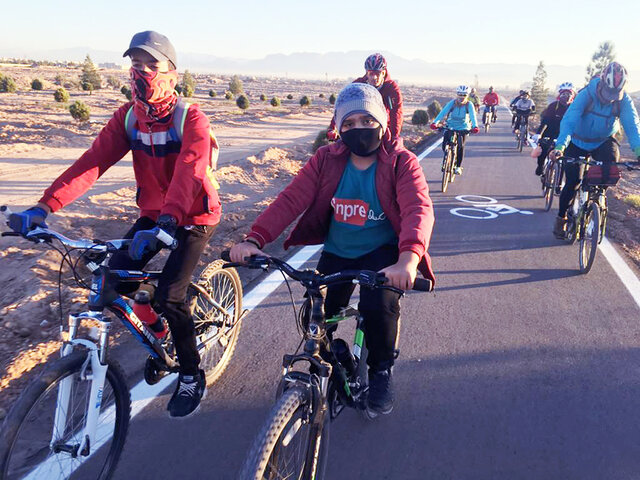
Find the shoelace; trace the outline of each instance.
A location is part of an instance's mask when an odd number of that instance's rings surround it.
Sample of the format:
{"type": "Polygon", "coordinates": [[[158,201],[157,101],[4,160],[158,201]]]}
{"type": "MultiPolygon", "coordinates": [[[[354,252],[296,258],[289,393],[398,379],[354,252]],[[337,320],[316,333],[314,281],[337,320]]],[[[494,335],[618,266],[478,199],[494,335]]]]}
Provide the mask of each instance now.
{"type": "Polygon", "coordinates": [[[178,395],[181,396],[194,396],[197,386],[198,382],[196,381],[194,382],[188,383],[184,382],[180,382],[179,387],[178,395]]]}

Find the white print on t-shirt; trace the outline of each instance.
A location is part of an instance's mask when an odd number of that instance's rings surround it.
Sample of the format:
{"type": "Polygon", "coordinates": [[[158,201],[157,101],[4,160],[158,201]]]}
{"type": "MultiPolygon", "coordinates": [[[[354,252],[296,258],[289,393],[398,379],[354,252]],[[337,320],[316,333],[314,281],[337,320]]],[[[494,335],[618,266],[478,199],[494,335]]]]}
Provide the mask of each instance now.
{"type": "Polygon", "coordinates": [[[351,225],[362,226],[366,223],[367,219],[374,221],[381,221],[387,219],[383,211],[377,216],[374,211],[369,208],[369,204],[359,199],[341,199],[333,197],[331,201],[331,204],[334,210],[334,218],[337,222],[346,223],[351,225]]]}

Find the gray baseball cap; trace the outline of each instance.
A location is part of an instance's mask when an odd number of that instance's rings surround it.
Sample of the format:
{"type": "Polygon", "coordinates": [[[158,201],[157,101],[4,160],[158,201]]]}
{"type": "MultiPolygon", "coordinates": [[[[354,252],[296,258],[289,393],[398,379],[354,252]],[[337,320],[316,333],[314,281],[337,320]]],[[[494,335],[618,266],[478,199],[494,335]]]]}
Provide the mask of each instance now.
{"type": "Polygon", "coordinates": [[[142,49],[151,55],[157,60],[167,60],[172,63],[174,69],[176,68],[177,62],[177,58],[175,50],[173,46],[167,37],[155,31],[143,31],[135,34],[131,40],[129,47],[124,53],[123,57],[129,56],[133,49],[142,49]]]}

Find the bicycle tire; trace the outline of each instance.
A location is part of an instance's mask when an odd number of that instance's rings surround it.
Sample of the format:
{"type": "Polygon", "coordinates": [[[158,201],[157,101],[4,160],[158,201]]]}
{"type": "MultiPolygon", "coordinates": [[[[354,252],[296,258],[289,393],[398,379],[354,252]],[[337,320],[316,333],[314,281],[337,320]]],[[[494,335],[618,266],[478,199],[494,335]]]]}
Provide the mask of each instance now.
{"type": "Polygon", "coordinates": [[[308,389],[296,385],[284,391],[271,411],[268,419],[255,439],[243,466],[239,479],[246,480],[255,480],[289,478],[301,479],[309,457],[309,451],[316,441],[321,441],[315,465],[315,471],[311,471],[311,478],[321,480],[324,475],[328,450],[330,414],[326,412],[322,430],[318,431],[313,425],[305,424],[303,420],[308,414],[312,400],[308,389]],[[290,474],[281,470],[290,465],[279,466],[283,448],[288,448],[293,439],[303,441],[303,448],[298,450],[301,462],[295,473],[290,474]],[[308,430],[308,435],[305,439],[303,430],[308,430]]]}
{"type": "Polygon", "coordinates": [[[545,206],[545,211],[550,211],[553,202],[556,179],[556,164],[553,165],[549,165],[545,172],[545,178],[543,192],[544,192],[545,206]]]}
{"type": "Polygon", "coordinates": [[[580,238],[579,249],[579,257],[580,273],[587,274],[591,270],[596,256],[600,235],[600,208],[598,204],[594,202],[587,209],[583,218],[582,234],[580,238]]]}
{"type": "Polygon", "coordinates": [[[444,164],[444,169],[442,173],[442,178],[441,187],[442,193],[446,192],[450,180],[451,172],[451,162],[452,164],[451,156],[451,152],[448,147],[445,153],[444,164]]]}
{"type": "MultiPolygon", "coordinates": [[[[115,362],[109,359],[105,383],[110,385],[113,392],[113,399],[115,424],[110,446],[103,465],[98,465],[96,477],[87,475],[87,469],[92,470],[95,466],[90,464],[96,453],[103,450],[99,447],[92,451],[87,464],[79,467],[86,459],[80,455],[75,466],[68,453],[54,454],[49,447],[52,431],[41,425],[49,418],[49,414],[40,413],[32,420],[30,415],[36,411],[39,403],[46,398],[47,393],[54,393],[53,401],[57,396],[53,390],[62,379],[79,374],[87,356],[87,351],[76,351],[69,355],[58,359],[48,364],[41,374],[32,381],[22,393],[8,414],[2,426],[2,434],[0,438],[0,479],[11,480],[29,473],[31,478],[53,478],[43,471],[43,477],[35,469],[48,466],[63,468],[63,463],[70,462],[72,465],[68,477],[64,471],[54,478],[95,478],[101,480],[107,480],[111,478],[115,470],[127,436],[131,410],[130,394],[122,368],[115,362]],[[38,447],[38,442],[27,442],[29,449],[26,454],[22,451],[16,451],[18,437],[24,428],[34,428],[44,431],[42,447],[38,447]],[[14,453],[26,455],[27,460],[34,459],[37,463],[31,467],[22,466],[17,473],[18,477],[11,476],[9,469],[14,453]],[[64,455],[63,460],[47,461],[54,455],[64,455]],[[47,456],[41,461],[35,459],[38,452],[47,456]],[[77,473],[78,467],[83,471],[77,473]]],[[[78,430],[73,428],[76,417],[72,415],[69,435],[76,434],[78,430]]],[[[107,396],[103,396],[103,408],[110,404],[107,396]]],[[[55,403],[44,407],[53,406],[50,414],[52,418],[55,411],[55,403]]],[[[84,422],[77,422],[76,425],[84,425],[84,422]]],[[[80,380],[88,383],[90,388],[90,381],[80,380]]]]}
{"type": "Polygon", "coordinates": [[[241,328],[242,300],[243,291],[241,281],[236,270],[232,268],[221,268],[226,263],[222,260],[216,260],[207,266],[198,279],[197,284],[204,288],[213,299],[228,310],[233,309],[231,318],[226,318],[205,300],[200,298],[200,293],[192,291],[189,301],[194,321],[201,359],[200,367],[205,371],[206,380],[208,385],[215,383],[225,371],[234,353],[241,328]],[[215,326],[216,331],[209,331],[215,326]]]}

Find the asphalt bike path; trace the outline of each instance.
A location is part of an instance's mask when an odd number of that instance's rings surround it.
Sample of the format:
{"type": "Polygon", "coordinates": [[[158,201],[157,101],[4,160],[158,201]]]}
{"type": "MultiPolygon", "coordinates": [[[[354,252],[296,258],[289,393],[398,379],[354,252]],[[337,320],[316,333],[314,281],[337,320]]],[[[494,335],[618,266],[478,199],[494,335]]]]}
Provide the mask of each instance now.
{"type": "MultiPolygon", "coordinates": [[[[640,326],[640,308],[600,251],[589,275],[579,275],[577,248],[556,240],[551,233],[557,202],[551,212],[545,213],[534,161],[527,152],[517,152],[506,109],[499,109],[499,120],[487,133],[468,137],[463,177],[457,177],[445,195],[440,192],[441,148],[437,148],[422,161],[436,209],[436,225],[430,249],[438,281],[436,294],[410,293],[402,302],[401,354],[394,371],[396,401],[393,413],[367,423],[356,411],[346,410],[331,426],[328,479],[541,479],[612,479],[633,477],[640,469],[640,326]]],[[[174,386],[155,399],[133,420],[116,475],[116,479],[235,478],[247,451],[273,404],[284,353],[293,353],[299,342],[286,285],[281,285],[246,317],[236,353],[223,377],[209,391],[197,415],[180,421],[168,419],[165,408],[174,386]]],[[[339,334],[350,340],[353,327],[343,325],[339,334]]],[[[294,298],[299,302],[303,289],[292,284],[294,298]]]]}

